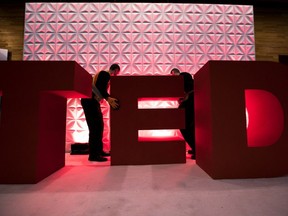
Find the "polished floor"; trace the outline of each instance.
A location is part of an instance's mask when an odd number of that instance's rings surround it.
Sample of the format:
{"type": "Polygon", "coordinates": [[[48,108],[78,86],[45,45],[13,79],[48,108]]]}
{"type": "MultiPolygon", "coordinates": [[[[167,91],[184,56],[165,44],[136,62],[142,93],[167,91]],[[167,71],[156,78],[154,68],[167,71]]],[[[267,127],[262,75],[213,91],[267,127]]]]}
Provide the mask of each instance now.
{"type": "Polygon", "coordinates": [[[95,216],[196,216],[288,216],[288,176],[276,178],[215,180],[211,179],[195,162],[187,157],[187,164],[133,166],[110,166],[110,162],[89,162],[86,155],[71,155],[66,153],[66,166],[37,184],[0,185],[0,216],[7,216],[95,216]]]}

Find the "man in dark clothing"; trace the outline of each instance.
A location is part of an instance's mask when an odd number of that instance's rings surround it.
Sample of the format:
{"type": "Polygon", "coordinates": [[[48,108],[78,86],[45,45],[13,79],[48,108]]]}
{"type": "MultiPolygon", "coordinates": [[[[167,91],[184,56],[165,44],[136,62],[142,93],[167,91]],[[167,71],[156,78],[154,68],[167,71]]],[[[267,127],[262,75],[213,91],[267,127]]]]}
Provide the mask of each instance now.
{"type": "Polygon", "coordinates": [[[108,160],[104,157],[110,156],[110,154],[103,151],[103,143],[102,139],[103,137],[104,125],[103,116],[100,105],[100,100],[105,99],[113,109],[117,109],[119,106],[118,102],[116,98],[111,97],[107,91],[110,79],[110,76],[116,76],[120,72],[120,68],[118,64],[112,64],[109,71],[101,71],[93,77],[92,90],[92,98],[81,98],[81,104],[83,108],[86,120],[89,130],[89,160],[94,161],[103,162],[108,160]]]}
{"type": "Polygon", "coordinates": [[[185,129],[180,129],[181,133],[183,137],[190,147],[191,151],[188,152],[192,154],[191,158],[194,159],[196,158],[195,137],[195,128],[194,107],[194,81],[190,73],[185,72],[181,72],[179,76],[183,76],[184,80],[184,87],[185,95],[183,99],[180,102],[179,108],[184,108],[185,110],[185,129]]]}
{"type": "Polygon", "coordinates": [[[190,159],[194,159],[196,158],[195,137],[195,132],[194,105],[194,81],[190,73],[186,72],[180,72],[180,70],[176,68],[173,68],[170,73],[173,75],[178,75],[183,76],[184,80],[184,91],[185,95],[183,99],[182,97],[179,102],[179,108],[181,108],[185,109],[185,129],[180,129],[180,131],[184,139],[190,147],[192,149],[187,151],[189,152],[187,153],[192,154],[190,159]]]}

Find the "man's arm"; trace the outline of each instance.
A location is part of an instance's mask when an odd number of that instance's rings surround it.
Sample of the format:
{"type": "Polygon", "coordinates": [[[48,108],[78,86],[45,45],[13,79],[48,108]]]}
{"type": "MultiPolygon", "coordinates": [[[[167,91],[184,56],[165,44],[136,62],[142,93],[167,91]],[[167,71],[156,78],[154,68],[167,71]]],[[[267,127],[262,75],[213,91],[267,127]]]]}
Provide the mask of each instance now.
{"type": "Polygon", "coordinates": [[[108,85],[108,84],[110,80],[110,74],[108,72],[104,71],[100,71],[96,81],[96,84],[95,85],[97,89],[98,89],[100,93],[103,97],[104,98],[107,100],[108,97],[110,96],[108,92],[107,93],[108,85]]]}
{"type": "Polygon", "coordinates": [[[105,71],[101,71],[98,76],[96,83],[96,88],[98,89],[100,93],[103,97],[109,104],[113,109],[115,109],[119,108],[118,100],[116,98],[110,97],[109,93],[107,92],[108,86],[108,84],[110,80],[110,75],[109,73],[105,71]]]}

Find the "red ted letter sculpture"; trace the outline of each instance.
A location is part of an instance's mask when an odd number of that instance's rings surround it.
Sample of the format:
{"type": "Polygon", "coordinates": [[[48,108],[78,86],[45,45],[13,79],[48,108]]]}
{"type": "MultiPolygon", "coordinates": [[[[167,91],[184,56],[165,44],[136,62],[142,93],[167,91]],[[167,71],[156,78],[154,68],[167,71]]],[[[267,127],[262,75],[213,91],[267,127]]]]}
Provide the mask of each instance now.
{"type": "Polygon", "coordinates": [[[14,62],[0,62],[0,96],[2,96],[2,110],[0,122],[0,183],[36,183],[61,168],[65,165],[65,138],[66,116],[66,98],[72,98],[89,97],[91,94],[91,87],[92,77],[80,66],[76,62],[50,61],[16,61],[14,62]]]}
{"type": "Polygon", "coordinates": [[[194,76],[195,82],[195,108],[196,142],[197,156],[196,163],[214,179],[229,178],[255,178],[283,176],[288,174],[288,114],[288,67],[274,62],[240,61],[210,61],[203,66],[194,76]]]}
{"type": "Polygon", "coordinates": [[[179,97],[183,97],[183,82],[182,77],[170,76],[120,76],[111,78],[111,94],[120,100],[120,110],[111,110],[111,165],[131,165],[154,164],[181,163],[186,163],[185,144],[184,140],[158,140],[144,141],[138,140],[138,130],[171,129],[179,129],[185,127],[184,110],[178,109],[138,109],[138,98],[156,98],[179,97]]]}

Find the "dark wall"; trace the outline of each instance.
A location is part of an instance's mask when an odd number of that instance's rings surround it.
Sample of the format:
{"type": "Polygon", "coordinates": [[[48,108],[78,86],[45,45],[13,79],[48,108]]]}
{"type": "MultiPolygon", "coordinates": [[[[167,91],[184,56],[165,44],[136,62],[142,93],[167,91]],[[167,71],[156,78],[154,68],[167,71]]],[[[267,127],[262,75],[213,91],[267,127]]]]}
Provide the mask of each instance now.
{"type": "Polygon", "coordinates": [[[9,53],[12,56],[9,56],[11,60],[22,60],[23,52],[24,30],[25,7],[25,3],[17,3],[13,4],[9,3],[3,4],[0,3],[0,48],[7,49],[8,49],[9,53]]]}
{"type": "MultiPolygon", "coordinates": [[[[287,4],[279,4],[275,5],[271,0],[269,4],[255,4],[254,7],[255,37],[256,60],[263,60],[278,61],[278,55],[288,55],[288,9],[287,4]]],[[[0,48],[8,49],[11,54],[11,60],[22,60],[23,54],[24,28],[25,7],[25,3],[4,3],[0,4],[0,48]]],[[[196,3],[191,1],[190,3],[196,3]]]]}
{"type": "Polygon", "coordinates": [[[278,61],[278,55],[288,55],[288,8],[282,7],[268,8],[270,7],[255,7],[254,10],[255,39],[256,55],[256,60],[263,60],[278,61]]]}

